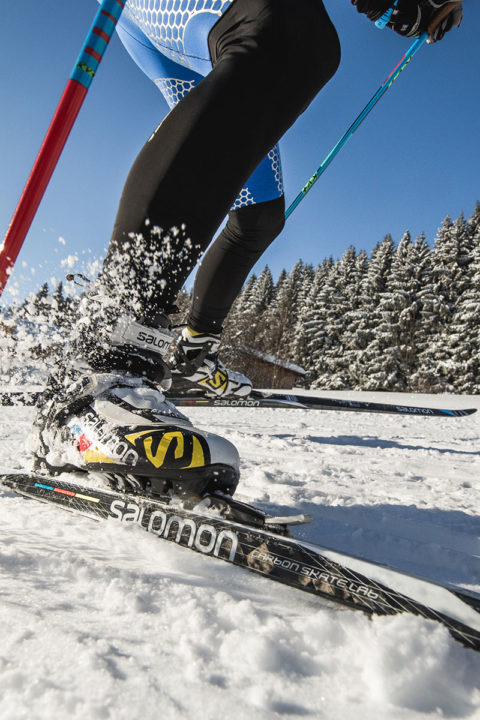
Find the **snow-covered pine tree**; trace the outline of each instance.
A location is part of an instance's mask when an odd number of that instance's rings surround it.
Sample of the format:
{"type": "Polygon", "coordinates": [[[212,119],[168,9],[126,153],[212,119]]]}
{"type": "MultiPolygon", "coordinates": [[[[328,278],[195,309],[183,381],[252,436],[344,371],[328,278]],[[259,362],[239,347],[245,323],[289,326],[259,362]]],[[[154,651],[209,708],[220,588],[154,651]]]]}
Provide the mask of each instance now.
{"type": "Polygon", "coordinates": [[[243,332],[242,335],[242,344],[257,350],[264,350],[268,336],[269,329],[266,325],[265,318],[266,313],[275,296],[275,288],[273,278],[270,269],[266,266],[253,286],[242,317],[243,332]]]}
{"type": "Polygon", "coordinates": [[[390,275],[395,249],[391,235],[386,235],[383,241],[379,242],[373,250],[369,259],[367,271],[362,281],[359,291],[357,318],[354,329],[354,344],[356,352],[351,357],[350,370],[353,388],[360,389],[367,387],[371,381],[371,376],[381,372],[381,358],[375,353],[376,347],[373,343],[380,320],[379,309],[381,299],[386,290],[387,282],[390,275]]]}
{"type": "Polygon", "coordinates": [[[265,315],[274,297],[274,281],[270,270],[267,265],[258,278],[250,279],[247,284],[244,292],[240,294],[225,324],[224,341],[221,352],[221,359],[233,369],[245,373],[256,383],[256,379],[252,371],[251,362],[248,356],[248,349],[263,351],[265,346],[265,338],[267,331],[265,324],[265,315]]]}
{"type": "Polygon", "coordinates": [[[296,340],[297,349],[296,362],[307,370],[306,381],[310,384],[314,383],[323,369],[322,358],[322,350],[326,337],[322,311],[323,303],[321,296],[330,275],[333,271],[334,265],[331,256],[315,269],[310,291],[305,301],[303,311],[303,322],[297,333],[296,340]]]}
{"type": "Polygon", "coordinates": [[[462,326],[462,331],[459,338],[459,353],[460,359],[464,364],[464,370],[463,375],[457,383],[458,391],[464,393],[480,394],[480,334],[478,329],[480,314],[480,203],[478,203],[468,223],[468,231],[471,242],[470,247],[470,253],[471,261],[468,266],[468,286],[462,296],[458,309],[458,316],[462,326]]]}
{"type": "Polygon", "coordinates": [[[314,267],[310,264],[303,264],[298,279],[298,284],[296,306],[296,314],[291,351],[292,360],[298,365],[306,369],[307,363],[307,348],[305,326],[309,305],[309,299],[311,295],[315,276],[314,267]]]}
{"type": "Polygon", "coordinates": [[[35,322],[44,322],[47,320],[50,313],[50,304],[48,283],[46,281],[36,293],[31,292],[25,299],[18,309],[17,318],[20,320],[35,322]]]}
{"type": "Polygon", "coordinates": [[[50,304],[50,313],[49,320],[52,325],[59,326],[64,322],[66,305],[63,290],[63,283],[60,281],[52,294],[50,304]]]}
{"type": "Polygon", "coordinates": [[[248,279],[242,290],[235,301],[225,321],[222,337],[221,357],[224,362],[233,369],[242,369],[238,365],[238,354],[236,348],[240,345],[244,344],[245,334],[248,321],[247,317],[250,305],[250,300],[255,286],[257,282],[257,275],[251,274],[248,279]]]}
{"type": "Polygon", "coordinates": [[[303,285],[304,266],[300,259],[295,265],[289,275],[283,270],[276,285],[274,297],[265,314],[265,323],[264,350],[285,361],[293,361],[295,332],[298,316],[298,308],[300,292],[304,290],[303,285]]]}
{"type": "Polygon", "coordinates": [[[423,379],[428,379],[431,390],[438,392],[454,389],[458,378],[463,374],[463,361],[457,356],[456,339],[451,337],[459,302],[469,283],[467,269],[471,259],[471,236],[464,217],[460,216],[454,223],[448,216],[439,230],[432,255],[432,274],[433,294],[435,301],[433,309],[435,315],[430,324],[430,339],[429,346],[420,356],[423,379]]]}
{"type": "Polygon", "coordinates": [[[406,391],[410,389],[410,379],[417,367],[416,341],[418,336],[420,308],[418,292],[423,283],[425,274],[429,272],[429,249],[422,237],[412,245],[410,234],[407,230],[397,247],[385,291],[381,297],[378,308],[379,323],[376,329],[374,339],[368,348],[369,359],[378,358],[375,370],[370,360],[370,369],[367,382],[367,389],[406,391]]]}
{"type": "Polygon", "coordinates": [[[436,316],[437,302],[434,289],[432,261],[433,253],[423,234],[415,241],[413,249],[416,259],[414,269],[416,282],[413,286],[417,302],[417,313],[413,338],[415,349],[415,364],[409,382],[409,390],[417,392],[432,392],[432,387],[429,373],[425,373],[424,359],[429,357],[431,349],[431,340],[436,323],[436,316]]]}
{"type": "Polygon", "coordinates": [[[330,387],[330,380],[334,377],[334,387],[337,379],[334,375],[336,359],[338,355],[339,338],[333,336],[331,325],[335,325],[335,316],[337,285],[339,281],[338,260],[333,266],[317,296],[313,316],[314,322],[310,324],[311,334],[310,346],[311,358],[315,375],[313,387],[326,388],[330,387]]]}
{"type": "Polygon", "coordinates": [[[65,294],[61,280],[49,300],[50,310],[48,321],[50,325],[61,329],[66,336],[76,319],[78,301],[75,296],[65,294]]]}
{"type": "Polygon", "coordinates": [[[358,267],[364,267],[364,261],[357,266],[357,255],[354,247],[350,247],[334,266],[326,281],[325,285],[318,297],[318,326],[316,334],[316,347],[314,352],[316,367],[321,368],[314,386],[336,389],[345,389],[350,387],[350,377],[348,365],[347,348],[351,338],[349,334],[348,319],[355,303],[354,299],[361,282],[361,274],[358,267]]]}
{"type": "Polygon", "coordinates": [[[49,296],[49,290],[48,283],[45,282],[35,296],[33,303],[33,309],[34,315],[32,319],[38,322],[49,322],[51,315],[51,299],[49,296]]]}
{"type": "Polygon", "coordinates": [[[348,372],[348,384],[350,388],[358,387],[357,369],[361,355],[368,343],[366,330],[368,326],[369,319],[363,296],[363,289],[368,274],[369,260],[366,251],[360,251],[356,257],[353,271],[348,280],[348,294],[350,307],[347,311],[344,319],[345,327],[343,339],[343,344],[345,349],[343,359],[346,375],[348,372]]]}
{"type": "MultiPolygon", "coordinates": [[[[444,352],[449,358],[452,388],[455,392],[468,393],[474,394],[480,392],[480,335],[478,330],[480,313],[480,204],[466,225],[462,222],[459,227],[460,233],[460,243],[468,252],[468,262],[462,262],[462,281],[458,283],[459,296],[455,301],[449,331],[444,340],[445,345],[444,352]]],[[[441,373],[445,366],[443,361],[439,368],[441,373]]]]}
{"type": "MultiPolygon", "coordinates": [[[[251,298],[258,279],[256,275],[252,273],[249,277],[244,287],[235,301],[231,310],[232,320],[236,317],[237,321],[247,312],[250,305],[251,298]]],[[[230,320],[230,314],[228,319],[230,320]]]]}

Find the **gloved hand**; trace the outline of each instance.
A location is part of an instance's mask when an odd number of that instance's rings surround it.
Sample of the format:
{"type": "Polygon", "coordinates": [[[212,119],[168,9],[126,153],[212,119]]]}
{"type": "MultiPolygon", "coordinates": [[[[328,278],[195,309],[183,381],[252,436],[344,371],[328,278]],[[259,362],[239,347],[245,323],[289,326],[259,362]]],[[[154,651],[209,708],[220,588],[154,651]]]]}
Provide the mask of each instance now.
{"type": "Polygon", "coordinates": [[[369,19],[375,22],[390,8],[393,6],[394,0],[351,0],[352,4],[357,7],[357,11],[360,13],[366,14],[369,19]]]}
{"type": "MultiPolygon", "coordinates": [[[[404,36],[415,37],[425,31],[429,32],[429,42],[435,42],[441,39],[452,27],[460,25],[462,18],[462,1],[452,2],[448,0],[398,0],[398,1],[387,27],[404,36]]],[[[358,11],[365,14],[373,21],[378,21],[387,10],[393,6],[395,0],[351,0],[352,4],[356,6],[358,11]]]]}
{"type": "Polygon", "coordinates": [[[446,33],[454,27],[460,26],[463,18],[463,2],[448,2],[441,7],[433,16],[431,21],[427,29],[429,36],[428,43],[434,43],[442,39],[446,33]]]}

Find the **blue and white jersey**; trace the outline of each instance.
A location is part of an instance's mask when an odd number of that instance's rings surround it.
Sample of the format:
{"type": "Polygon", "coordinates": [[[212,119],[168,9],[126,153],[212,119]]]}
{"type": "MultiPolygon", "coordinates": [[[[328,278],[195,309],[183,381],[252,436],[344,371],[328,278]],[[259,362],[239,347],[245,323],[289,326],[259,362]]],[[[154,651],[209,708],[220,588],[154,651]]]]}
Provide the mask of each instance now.
{"type": "MultiPolygon", "coordinates": [[[[234,0],[127,0],[124,11],[117,26],[117,32],[126,49],[138,65],[157,86],[171,109],[197,84],[209,73],[212,67],[208,46],[208,38],[210,31],[234,0]]],[[[275,146],[254,172],[234,203],[233,209],[278,198],[283,194],[283,181],[279,148],[275,146]]]]}
{"type": "Polygon", "coordinates": [[[232,0],[128,0],[124,9],[125,16],[139,28],[157,50],[172,60],[205,76],[211,70],[211,65],[208,47],[208,36],[211,29],[232,3],[232,0]]]}

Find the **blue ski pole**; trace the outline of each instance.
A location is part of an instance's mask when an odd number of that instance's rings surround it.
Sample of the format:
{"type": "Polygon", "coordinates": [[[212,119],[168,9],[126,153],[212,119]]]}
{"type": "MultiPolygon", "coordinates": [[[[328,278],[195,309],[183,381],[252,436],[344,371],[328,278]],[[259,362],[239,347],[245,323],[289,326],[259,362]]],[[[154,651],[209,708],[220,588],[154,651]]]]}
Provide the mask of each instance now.
{"type": "Polygon", "coordinates": [[[411,46],[385,80],[381,86],[352,124],[324,160],[288,208],[285,214],[286,220],[291,215],[340,151],[381,98],[383,96],[428,38],[428,33],[423,33],[411,46]]]}

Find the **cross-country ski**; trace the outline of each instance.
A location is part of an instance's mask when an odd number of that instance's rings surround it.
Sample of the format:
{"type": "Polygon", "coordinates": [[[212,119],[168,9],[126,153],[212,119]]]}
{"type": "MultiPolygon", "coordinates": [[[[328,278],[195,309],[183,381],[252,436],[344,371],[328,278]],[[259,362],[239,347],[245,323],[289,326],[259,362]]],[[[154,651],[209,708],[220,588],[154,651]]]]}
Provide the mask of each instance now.
{"type": "MultiPolygon", "coordinates": [[[[474,707],[480,655],[457,640],[442,623],[406,612],[394,615],[370,615],[279,582],[196,549],[192,527],[183,531],[187,549],[175,543],[179,527],[171,524],[169,532],[174,542],[145,531],[139,522],[141,499],[138,495],[109,496],[118,503],[111,520],[99,522],[64,510],[51,502],[28,499],[2,484],[0,498],[4,510],[1,534],[5,629],[7,639],[13,636],[17,617],[30,633],[17,643],[15,657],[25,663],[30,653],[37,661],[32,671],[42,686],[48,681],[43,669],[49,655],[77,658],[71,669],[57,664],[64,700],[80,687],[73,668],[79,660],[86,668],[81,674],[104,701],[113,699],[115,683],[102,681],[95,664],[115,660],[117,670],[132,682],[147,653],[150,669],[138,679],[149,703],[156,694],[148,685],[159,672],[167,683],[179,680],[174,668],[193,662],[184,645],[203,653],[195,656],[199,674],[185,679],[189,692],[186,716],[192,715],[203,697],[227,697],[211,679],[221,671],[229,679],[228,702],[243,702],[242,687],[246,682],[257,694],[266,691],[293,704],[300,693],[305,699],[294,707],[316,713],[349,707],[350,700],[338,693],[338,681],[348,675],[351,689],[364,694],[360,708],[377,707],[376,693],[381,685],[386,718],[395,717],[400,709],[418,720],[425,714],[424,695],[416,695],[416,687],[435,685],[434,699],[445,707],[459,691],[474,707]],[[59,650],[42,650],[45,629],[59,650]],[[366,658],[375,672],[367,686],[363,685],[366,658]],[[94,638],[108,631],[116,650],[94,638]],[[30,614],[31,604],[42,608],[43,624],[30,614]],[[29,594],[28,606],[22,610],[17,605],[20,592],[29,594]],[[158,653],[157,623],[162,626],[162,652],[158,653]],[[88,636],[78,647],[73,639],[88,636]]],[[[221,432],[240,449],[241,479],[234,497],[273,516],[311,515],[312,523],[290,526],[290,538],[330,552],[348,568],[347,558],[355,556],[366,564],[355,571],[369,578],[368,565],[388,566],[402,577],[414,576],[427,582],[413,599],[406,583],[399,592],[426,607],[436,598],[425,593],[429,585],[468,596],[480,596],[480,523],[478,519],[478,414],[456,420],[371,414],[340,413],[332,420],[332,413],[294,413],[284,410],[213,407],[188,411],[196,427],[221,432]]],[[[3,407],[0,422],[1,444],[0,467],[17,473],[31,462],[23,442],[31,431],[34,409],[26,407],[3,407]]],[[[95,499],[95,481],[68,474],[41,480],[42,486],[64,489],[77,482],[90,490],[83,495],[95,499]]],[[[207,528],[197,540],[207,550],[214,538],[207,528]]],[[[180,683],[169,692],[178,701],[185,695],[180,683]]],[[[275,716],[269,702],[261,706],[267,718],[275,716]]],[[[479,407],[477,398],[462,398],[463,403],[479,407]]],[[[71,495],[59,493],[59,500],[72,504],[71,495]]],[[[151,528],[159,531],[162,515],[158,515],[151,528]]],[[[263,567],[276,561],[265,552],[263,567]]],[[[387,394],[385,401],[399,401],[402,396],[387,394]]],[[[46,500],[55,490],[39,489],[46,500]]],[[[221,552],[226,554],[230,546],[222,540],[221,552]]],[[[373,403],[379,395],[371,392],[366,398],[373,403]]],[[[255,699],[252,713],[261,714],[255,699]]]]}
{"type": "MultiPolygon", "coordinates": [[[[463,417],[475,413],[477,408],[460,408],[420,407],[403,404],[372,402],[360,399],[329,398],[313,394],[308,395],[294,392],[286,393],[267,391],[262,391],[253,389],[246,398],[224,397],[212,397],[197,392],[192,393],[168,395],[168,399],[173,405],[186,408],[191,407],[221,407],[258,409],[256,408],[319,410],[329,410],[410,415],[420,415],[426,417],[463,417]]],[[[28,406],[34,406],[41,394],[41,390],[0,389],[0,405],[9,406],[21,405],[28,406]]]]}
{"type": "Polygon", "coordinates": [[[40,475],[19,473],[0,475],[0,482],[25,497],[52,503],[67,510],[96,519],[115,519],[125,523],[134,523],[151,534],[211,557],[221,559],[291,587],[372,615],[391,615],[409,613],[442,623],[458,641],[466,647],[480,652],[480,597],[449,590],[417,578],[321,547],[296,541],[285,536],[290,526],[308,522],[313,518],[304,516],[278,517],[261,515],[245,504],[232,505],[226,517],[221,515],[215,506],[204,499],[189,507],[171,502],[170,498],[154,499],[108,491],[97,487],[40,475]]]}

